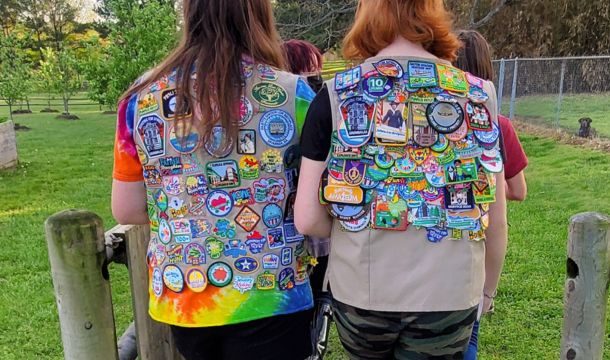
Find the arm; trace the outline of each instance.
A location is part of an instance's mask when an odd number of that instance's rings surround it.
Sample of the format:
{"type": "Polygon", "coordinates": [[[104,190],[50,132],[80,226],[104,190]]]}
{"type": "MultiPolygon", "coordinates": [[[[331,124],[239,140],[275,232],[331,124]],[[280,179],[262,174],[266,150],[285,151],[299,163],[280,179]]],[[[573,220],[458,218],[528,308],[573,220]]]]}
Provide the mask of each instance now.
{"type": "Polygon", "coordinates": [[[142,225],[149,223],[146,201],[146,190],[143,182],[126,182],[117,180],[113,180],[112,189],[112,213],[117,222],[121,224],[142,225]]]}
{"type": "Polygon", "coordinates": [[[320,237],[329,237],[331,232],[332,224],[332,220],[323,205],[320,204],[318,196],[319,192],[319,184],[321,176],[326,166],[325,162],[312,160],[304,157],[301,164],[296,202],[295,203],[295,225],[300,233],[306,235],[320,237]]]}
{"type": "Polygon", "coordinates": [[[483,312],[486,313],[491,305],[491,299],[488,297],[493,297],[497,289],[505,258],[507,247],[507,226],[505,186],[504,173],[496,174],[497,183],[496,198],[496,202],[491,204],[489,212],[489,226],[485,233],[486,237],[485,269],[484,300],[483,312]]]}
{"type": "Polygon", "coordinates": [[[506,196],[507,200],[518,201],[525,201],[527,194],[527,186],[524,173],[522,170],[518,174],[511,178],[506,180],[506,196]]]}

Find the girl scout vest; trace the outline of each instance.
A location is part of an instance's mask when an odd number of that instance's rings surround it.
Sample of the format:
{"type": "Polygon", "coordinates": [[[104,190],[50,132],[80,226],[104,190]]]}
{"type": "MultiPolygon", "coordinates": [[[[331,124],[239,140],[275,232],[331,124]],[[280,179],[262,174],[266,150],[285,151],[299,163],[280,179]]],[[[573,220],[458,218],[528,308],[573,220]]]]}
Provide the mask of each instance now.
{"type": "Polygon", "coordinates": [[[331,148],[320,188],[320,199],[334,219],[328,275],[334,297],[341,302],[360,308],[381,311],[441,311],[462,310],[475,306],[481,299],[484,277],[484,232],[489,223],[488,206],[495,201],[495,173],[501,172],[503,168],[499,145],[495,91],[492,84],[452,67],[449,63],[413,58],[373,58],[359,66],[339,74],[327,83],[333,112],[333,130],[331,148]]]}
{"type": "Polygon", "coordinates": [[[157,321],[185,327],[201,327],[231,324],[300,311],[312,307],[312,296],[306,271],[309,259],[303,245],[303,238],[294,227],[293,214],[299,158],[296,116],[306,111],[312,95],[306,84],[296,76],[275,70],[267,66],[243,61],[244,93],[240,101],[241,118],[238,136],[224,152],[222,144],[225,133],[221,126],[214,127],[211,138],[204,139],[194,129],[185,134],[175,120],[176,97],[175,76],[160,79],[131,100],[130,108],[134,108],[136,123],[134,136],[144,169],[151,234],[148,256],[150,293],[149,315],[157,321]]]}

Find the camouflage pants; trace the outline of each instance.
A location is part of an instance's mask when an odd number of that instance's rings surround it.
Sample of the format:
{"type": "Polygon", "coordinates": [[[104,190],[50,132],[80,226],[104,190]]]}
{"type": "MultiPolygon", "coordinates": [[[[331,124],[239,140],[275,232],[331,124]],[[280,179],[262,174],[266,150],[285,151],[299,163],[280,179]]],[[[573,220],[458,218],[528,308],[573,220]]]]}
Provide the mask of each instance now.
{"type": "Polygon", "coordinates": [[[455,359],[463,359],[477,314],[477,307],[461,311],[439,312],[386,312],[372,311],[356,308],[333,300],[334,319],[336,323],[340,339],[350,358],[354,360],[393,359],[405,360],[434,359],[444,360],[455,359]]]}

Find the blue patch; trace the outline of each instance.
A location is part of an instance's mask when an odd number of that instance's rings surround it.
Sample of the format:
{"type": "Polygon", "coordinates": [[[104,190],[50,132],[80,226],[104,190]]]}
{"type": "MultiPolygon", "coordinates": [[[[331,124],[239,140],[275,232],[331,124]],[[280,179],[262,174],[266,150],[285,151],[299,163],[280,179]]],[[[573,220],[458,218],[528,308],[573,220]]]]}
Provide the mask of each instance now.
{"type": "Polygon", "coordinates": [[[234,262],[235,269],[240,272],[243,273],[250,273],[254,272],[259,269],[259,264],[257,260],[251,257],[241,257],[234,262]]]}
{"type": "Polygon", "coordinates": [[[225,248],[224,252],[224,256],[229,257],[238,258],[247,254],[246,247],[247,246],[240,241],[241,240],[233,239],[228,242],[224,247],[225,248]]]}
{"type": "Polygon", "coordinates": [[[259,123],[259,132],[265,143],[272,147],[281,148],[289,144],[293,139],[295,132],[295,122],[291,115],[282,110],[273,110],[265,112],[259,123]]]}
{"type": "Polygon", "coordinates": [[[261,253],[264,248],[266,241],[265,237],[257,231],[254,231],[247,236],[247,239],[245,243],[248,247],[251,253],[253,254],[257,254],[261,253]]]}
{"type": "Polygon", "coordinates": [[[387,96],[392,90],[394,86],[394,80],[385,76],[371,76],[365,79],[362,85],[363,93],[367,99],[374,100],[383,98],[387,96]]]}
{"type": "MultiPolygon", "coordinates": [[[[144,145],[146,151],[150,158],[159,157],[165,155],[166,126],[165,122],[159,117],[153,114],[141,118],[138,124],[138,132],[144,145]]],[[[132,118],[134,116],[128,116],[128,118],[132,118]]],[[[130,112],[128,108],[128,114],[130,112]]]]}
{"type": "Polygon", "coordinates": [[[263,269],[278,269],[280,261],[278,256],[274,254],[265,254],[262,259],[263,269]]]}
{"type": "Polygon", "coordinates": [[[281,207],[276,204],[267,204],[263,209],[262,215],[264,224],[269,228],[276,228],[282,224],[283,214],[281,207]]]}
{"type": "Polygon", "coordinates": [[[297,83],[296,92],[296,97],[302,99],[303,99],[311,103],[316,95],[316,94],[307,83],[303,79],[299,78],[297,83]]]}
{"type": "Polygon", "coordinates": [[[441,229],[434,227],[432,228],[427,228],[427,237],[430,242],[437,243],[439,242],[447,236],[448,236],[448,231],[445,229],[441,229]]]}
{"type": "Polygon", "coordinates": [[[287,244],[288,243],[298,242],[304,240],[304,236],[298,232],[294,223],[295,222],[287,222],[283,225],[284,229],[284,233],[287,244]]]}
{"type": "Polygon", "coordinates": [[[281,264],[284,266],[288,266],[292,264],[293,258],[293,251],[291,247],[287,247],[283,249],[282,248],[281,257],[281,264]]]}
{"type": "Polygon", "coordinates": [[[346,70],[346,71],[335,74],[335,91],[339,91],[351,88],[352,87],[359,83],[362,77],[362,71],[360,66],[354,68],[346,70]]]}
{"type": "Polygon", "coordinates": [[[294,270],[291,268],[285,268],[279,273],[278,277],[278,281],[279,289],[283,291],[290,290],[294,288],[295,286],[295,279],[294,270]]]}

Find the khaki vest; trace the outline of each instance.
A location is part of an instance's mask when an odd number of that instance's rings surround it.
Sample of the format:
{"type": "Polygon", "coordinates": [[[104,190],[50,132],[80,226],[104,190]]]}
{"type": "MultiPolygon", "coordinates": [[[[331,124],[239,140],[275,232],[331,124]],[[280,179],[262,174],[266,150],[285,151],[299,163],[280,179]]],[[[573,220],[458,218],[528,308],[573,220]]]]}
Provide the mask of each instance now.
{"type": "MultiPolygon", "coordinates": [[[[497,113],[495,89],[492,84],[465,74],[443,61],[402,57],[370,59],[357,68],[341,73],[327,83],[333,114],[333,130],[337,132],[327,161],[329,173],[321,188],[321,201],[326,204],[334,218],[332,232],[328,277],[334,298],[342,302],[360,308],[379,311],[421,312],[462,310],[478,305],[483,290],[485,246],[483,239],[488,217],[485,213],[495,194],[493,174],[481,165],[482,147],[469,128],[466,140],[450,141],[447,149],[462,150],[451,158],[441,142],[429,139],[441,130],[448,137],[459,139],[458,132],[472,119],[468,127],[477,128],[482,139],[497,138],[497,113]],[[373,130],[367,145],[349,146],[366,137],[366,115],[371,114],[373,130]],[[392,162],[387,178],[371,190],[371,178],[379,177],[392,162]],[[476,203],[472,197],[476,180],[477,186],[488,187],[488,192],[479,192],[476,203]],[[337,161],[336,154],[361,159],[337,161]],[[489,111],[480,118],[474,117],[483,106],[489,111]],[[469,98],[475,98],[480,105],[468,107],[469,98]],[[430,116],[438,130],[433,131],[423,125],[430,125],[430,116]],[[400,145],[404,136],[404,129],[408,129],[406,145],[400,145]],[[365,176],[362,180],[362,161],[366,164],[365,176]],[[446,183],[459,183],[448,189],[446,183]],[[431,89],[434,93],[424,92],[420,89],[431,89]],[[384,141],[395,145],[378,145],[384,141]],[[456,124],[462,115],[464,123],[456,124]],[[453,209],[449,217],[447,206],[453,209]],[[413,127],[414,122],[423,127],[413,127]],[[421,104],[427,101],[435,104],[421,104]]],[[[485,155],[499,154],[499,139],[487,144],[485,155]]],[[[485,164],[495,172],[503,170],[500,158],[485,164]]]]}
{"type": "Polygon", "coordinates": [[[151,239],[148,252],[150,291],[150,316],[156,320],[185,327],[216,326],[237,323],[304,310],[312,306],[312,296],[305,268],[309,260],[303,245],[303,237],[296,230],[293,219],[293,210],[299,160],[296,112],[306,110],[311,96],[309,88],[296,76],[244,59],[243,72],[245,82],[244,95],[240,100],[241,120],[238,137],[224,152],[221,144],[225,133],[221,127],[215,127],[211,138],[205,140],[194,130],[187,134],[176,126],[175,76],[163,77],[130,101],[129,110],[135,119],[134,138],[143,163],[151,227],[151,239]]]}

